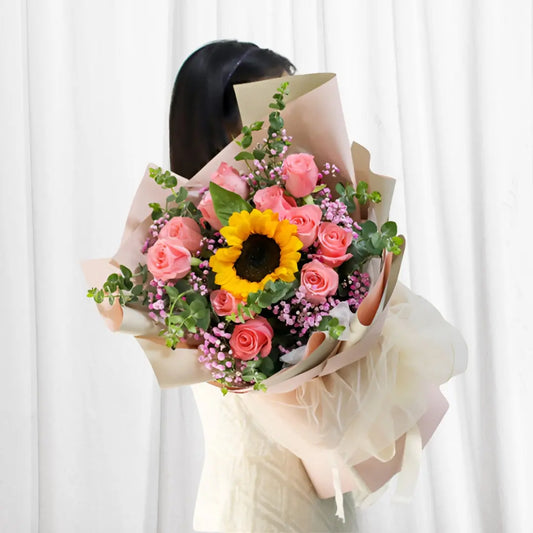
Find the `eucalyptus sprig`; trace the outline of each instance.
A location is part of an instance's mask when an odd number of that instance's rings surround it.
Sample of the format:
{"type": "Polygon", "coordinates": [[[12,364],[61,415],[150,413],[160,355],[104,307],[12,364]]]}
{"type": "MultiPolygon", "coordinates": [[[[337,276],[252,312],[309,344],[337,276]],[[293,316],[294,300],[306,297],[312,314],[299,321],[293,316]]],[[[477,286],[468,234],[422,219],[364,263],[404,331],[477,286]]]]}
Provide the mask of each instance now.
{"type": "Polygon", "coordinates": [[[318,328],[319,331],[327,331],[330,337],[336,340],[338,340],[340,336],[346,328],[342,324],[341,326],[337,317],[326,316],[321,319],[318,328]]]}
{"type": "Polygon", "coordinates": [[[256,170],[250,165],[250,161],[256,160],[263,163],[264,168],[259,180],[258,187],[261,187],[262,178],[268,182],[270,182],[269,170],[278,164],[280,156],[291,143],[282,133],[284,126],[284,121],[280,112],[285,109],[286,105],[284,99],[289,93],[288,90],[289,82],[282,83],[273,96],[273,101],[269,105],[270,108],[275,110],[269,114],[269,125],[266,139],[262,142],[251,148],[253,140],[252,133],[256,131],[260,131],[263,127],[264,122],[255,122],[249,126],[244,126],[241,131],[243,136],[241,141],[235,141],[243,150],[234,157],[236,161],[245,161],[251,173],[256,170]]]}
{"type": "Polygon", "coordinates": [[[149,169],[150,177],[159,185],[164,189],[170,189],[171,193],[166,199],[165,207],[156,202],[149,203],[149,207],[153,208],[151,216],[152,220],[158,220],[166,214],[171,218],[177,216],[183,216],[192,218],[198,221],[201,217],[201,213],[193,203],[188,200],[188,192],[185,187],[181,187],[177,190],[174,189],[177,185],[177,178],[168,171],[163,171],[161,167],[149,169]]]}
{"type": "Polygon", "coordinates": [[[238,312],[227,316],[225,320],[236,322],[244,322],[246,317],[251,318],[256,315],[261,313],[262,310],[269,307],[282,300],[290,298],[295,293],[297,282],[285,282],[281,280],[267,282],[263,290],[248,294],[246,303],[238,303],[238,312]]]}
{"type": "Polygon", "coordinates": [[[246,367],[242,372],[242,379],[249,383],[254,382],[254,390],[260,390],[265,391],[267,390],[266,386],[262,383],[268,376],[272,375],[274,368],[274,363],[269,357],[261,358],[256,358],[258,359],[247,361],[246,367]]]}
{"type": "Polygon", "coordinates": [[[168,285],[165,286],[165,291],[169,299],[169,309],[167,317],[165,319],[166,330],[161,330],[160,335],[165,337],[167,347],[174,349],[178,343],[182,341],[187,332],[193,334],[198,332],[198,329],[207,329],[210,322],[210,310],[209,305],[205,297],[192,290],[188,284],[184,283],[176,286],[168,285]]]}
{"type": "Polygon", "coordinates": [[[139,265],[134,275],[127,266],[121,265],[119,266],[121,273],[111,273],[100,289],[96,288],[92,288],[88,290],[87,297],[92,298],[98,305],[106,299],[112,306],[117,298],[122,307],[127,303],[134,303],[142,300],[144,306],[147,294],[145,287],[148,275],[147,265],[139,265]],[[134,279],[140,279],[140,283],[133,283],[134,279]]]}
{"type": "Polygon", "coordinates": [[[362,208],[364,206],[369,202],[380,203],[382,199],[381,194],[377,191],[369,192],[369,186],[367,182],[363,181],[359,181],[355,189],[351,184],[346,185],[346,187],[340,183],[336,184],[335,189],[339,196],[339,198],[347,207],[349,212],[355,211],[356,207],[354,198],[362,208]]]}
{"type": "Polygon", "coordinates": [[[352,258],[340,267],[340,274],[348,274],[356,270],[360,271],[365,263],[373,257],[381,257],[384,251],[392,252],[395,255],[400,254],[404,240],[401,236],[397,236],[397,226],[395,222],[391,221],[385,222],[378,231],[377,225],[372,221],[368,220],[361,224],[360,237],[349,246],[347,252],[352,254],[352,258]]]}

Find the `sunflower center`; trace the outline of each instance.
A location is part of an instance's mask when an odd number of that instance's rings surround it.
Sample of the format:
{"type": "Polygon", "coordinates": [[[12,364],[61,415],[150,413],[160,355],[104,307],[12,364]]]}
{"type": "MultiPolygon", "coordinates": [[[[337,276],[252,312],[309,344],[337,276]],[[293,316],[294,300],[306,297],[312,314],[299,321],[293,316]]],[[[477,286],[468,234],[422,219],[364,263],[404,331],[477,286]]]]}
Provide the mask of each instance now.
{"type": "Polygon", "coordinates": [[[242,250],[239,258],[235,261],[234,266],[237,274],[241,279],[245,279],[252,282],[259,282],[267,275],[273,272],[280,264],[281,251],[279,246],[275,240],[260,234],[251,234],[242,245],[242,250]]]}

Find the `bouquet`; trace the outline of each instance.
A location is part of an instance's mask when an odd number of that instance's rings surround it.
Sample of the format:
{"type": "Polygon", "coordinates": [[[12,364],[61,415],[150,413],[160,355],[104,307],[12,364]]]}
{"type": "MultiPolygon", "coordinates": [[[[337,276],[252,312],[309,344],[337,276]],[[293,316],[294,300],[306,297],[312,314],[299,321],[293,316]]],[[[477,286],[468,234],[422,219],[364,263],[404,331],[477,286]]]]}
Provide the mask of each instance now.
{"type": "Polygon", "coordinates": [[[301,457],[320,496],[329,497],[358,487],[365,498],[401,469],[407,445],[422,448],[447,408],[437,386],[453,373],[453,361],[437,350],[434,377],[424,369],[403,407],[408,414],[399,415],[390,394],[395,382],[380,383],[380,364],[371,352],[377,348],[378,360],[384,352],[382,337],[404,249],[404,237],[397,235],[397,224],[387,219],[393,181],[370,172],[368,152],[355,143],[347,158],[344,126],[332,75],[311,75],[245,85],[236,89],[244,125],[241,135],[189,181],[155,166],[149,166],[134,201],[119,251],[111,261],[88,262],[85,266],[88,279],[101,284],[88,290],[112,329],[132,333],[142,345],[162,386],[209,381],[221,388],[222,393],[263,391],[249,396],[249,405],[277,440],[301,457]],[[382,419],[369,423],[371,412],[382,419]],[[269,107],[268,117],[258,121],[265,113],[265,101],[269,107]]]}

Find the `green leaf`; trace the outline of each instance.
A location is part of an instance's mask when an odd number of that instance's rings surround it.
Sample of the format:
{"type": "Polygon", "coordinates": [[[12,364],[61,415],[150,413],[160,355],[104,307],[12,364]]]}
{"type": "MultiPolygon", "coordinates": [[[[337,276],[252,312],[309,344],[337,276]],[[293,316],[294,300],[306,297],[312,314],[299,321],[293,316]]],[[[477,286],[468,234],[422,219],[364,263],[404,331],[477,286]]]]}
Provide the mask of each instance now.
{"type": "Polygon", "coordinates": [[[103,290],[99,290],[95,293],[94,298],[95,302],[99,304],[103,302],[104,298],[104,294],[103,290]]]}
{"type": "Polygon", "coordinates": [[[186,188],[184,187],[180,187],[180,188],[177,195],[176,200],[177,203],[181,202],[187,199],[188,195],[188,192],[186,188]]]}
{"type": "Polygon", "coordinates": [[[253,154],[249,152],[245,151],[241,151],[241,152],[237,154],[234,158],[236,161],[245,160],[254,160],[255,158],[253,154]]]}
{"type": "Polygon", "coordinates": [[[179,291],[173,286],[167,285],[166,287],[165,285],[165,290],[168,295],[171,299],[175,299],[179,297],[179,291]]]}
{"type": "Polygon", "coordinates": [[[122,273],[125,278],[131,278],[133,275],[132,271],[129,268],[124,265],[120,265],[120,269],[122,273]]]}
{"type": "Polygon", "coordinates": [[[325,184],[320,184],[322,185],[317,185],[312,192],[314,194],[319,192],[328,186],[325,184]]]}
{"type": "Polygon", "coordinates": [[[203,302],[202,301],[197,299],[193,301],[190,305],[190,309],[192,313],[199,313],[203,311],[205,307],[203,302]]]}
{"type": "Polygon", "coordinates": [[[245,135],[242,140],[241,146],[245,149],[249,147],[251,145],[252,141],[252,136],[250,135],[245,135]]]}
{"type": "Polygon", "coordinates": [[[269,307],[272,303],[273,299],[273,295],[266,291],[262,291],[259,298],[257,303],[263,308],[269,307]]]}
{"type": "Polygon", "coordinates": [[[177,184],[177,179],[175,176],[171,175],[165,179],[165,187],[168,188],[172,188],[176,186],[177,184]]]}
{"type": "Polygon", "coordinates": [[[281,117],[279,113],[274,112],[270,114],[269,119],[270,126],[275,130],[278,131],[282,129],[284,125],[284,121],[282,117],[281,117]]]}
{"type": "Polygon", "coordinates": [[[377,232],[377,227],[375,223],[369,220],[368,220],[361,224],[361,233],[362,237],[368,237],[372,234],[377,232]]]}
{"type": "Polygon", "coordinates": [[[275,141],[270,144],[271,148],[275,150],[278,154],[282,152],[285,146],[285,144],[284,142],[280,140],[281,141],[275,141]]]}
{"type": "Polygon", "coordinates": [[[392,221],[388,221],[383,224],[381,228],[381,233],[386,237],[392,237],[396,235],[397,231],[397,227],[396,223],[392,221]]]}
{"type": "Polygon", "coordinates": [[[205,309],[197,318],[197,326],[202,329],[206,330],[208,327],[210,323],[210,313],[208,309],[205,309]]]}
{"type": "Polygon", "coordinates": [[[250,204],[244,200],[237,194],[227,190],[212,182],[211,181],[209,188],[215,212],[221,224],[225,227],[228,223],[229,219],[233,213],[244,211],[251,212],[252,208],[250,204]]]}
{"type": "Polygon", "coordinates": [[[261,363],[260,368],[263,373],[267,375],[271,375],[274,371],[274,363],[270,357],[266,357],[261,360],[261,363]]]}
{"type": "Polygon", "coordinates": [[[356,189],[357,194],[363,194],[367,192],[368,190],[368,183],[363,181],[359,181],[357,184],[357,191],[356,189]]]}
{"type": "Polygon", "coordinates": [[[255,149],[254,148],[253,153],[254,158],[260,161],[265,157],[266,153],[265,151],[259,149],[255,149]]]}
{"type": "Polygon", "coordinates": [[[382,198],[381,193],[377,192],[379,191],[375,191],[369,194],[369,199],[376,204],[381,202],[382,198]]]}
{"type": "Polygon", "coordinates": [[[378,233],[376,233],[371,235],[370,239],[371,243],[374,247],[378,249],[382,249],[385,248],[386,244],[386,238],[382,235],[378,233]]]}
{"type": "Polygon", "coordinates": [[[132,294],[135,296],[139,296],[142,294],[143,290],[143,286],[141,285],[135,285],[131,290],[132,294]]]}
{"type": "Polygon", "coordinates": [[[264,122],[262,121],[256,121],[258,122],[254,122],[250,127],[251,130],[254,131],[260,131],[263,126],[264,122]]]}
{"type": "Polygon", "coordinates": [[[194,317],[190,316],[191,317],[186,318],[184,322],[184,326],[189,332],[194,333],[196,332],[195,321],[194,317]]]}

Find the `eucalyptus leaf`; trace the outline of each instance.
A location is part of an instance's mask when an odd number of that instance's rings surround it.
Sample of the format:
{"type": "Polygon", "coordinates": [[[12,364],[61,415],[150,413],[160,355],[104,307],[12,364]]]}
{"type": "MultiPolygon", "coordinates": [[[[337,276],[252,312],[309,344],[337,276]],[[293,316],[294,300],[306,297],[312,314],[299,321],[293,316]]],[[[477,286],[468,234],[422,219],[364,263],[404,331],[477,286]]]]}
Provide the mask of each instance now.
{"type": "Polygon", "coordinates": [[[392,237],[396,235],[397,231],[397,227],[396,223],[392,221],[388,221],[383,224],[381,228],[381,232],[384,236],[388,237],[392,237]]]}
{"type": "Polygon", "coordinates": [[[179,292],[174,286],[168,285],[166,287],[165,285],[165,290],[168,295],[171,299],[174,299],[178,297],[179,296],[179,292]]]}
{"type": "Polygon", "coordinates": [[[253,154],[249,152],[245,151],[242,151],[236,155],[234,159],[237,161],[244,160],[254,160],[255,158],[253,154]]]}

